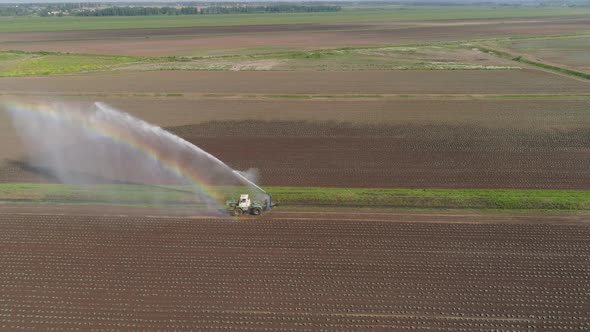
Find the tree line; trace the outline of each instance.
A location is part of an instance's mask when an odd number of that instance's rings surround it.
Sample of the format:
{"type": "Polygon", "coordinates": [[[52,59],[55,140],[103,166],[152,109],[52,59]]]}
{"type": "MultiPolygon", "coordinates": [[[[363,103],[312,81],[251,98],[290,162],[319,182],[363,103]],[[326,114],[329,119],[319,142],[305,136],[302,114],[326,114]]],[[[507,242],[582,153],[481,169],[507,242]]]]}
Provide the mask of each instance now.
{"type": "Polygon", "coordinates": [[[340,6],[324,5],[302,5],[279,4],[275,5],[255,6],[243,5],[245,6],[232,6],[188,7],[120,7],[116,6],[112,7],[80,10],[71,14],[73,15],[80,16],[140,16],[163,15],[197,15],[220,14],[237,14],[260,13],[289,13],[312,12],[334,12],[342,10],[340,6]]]}
{"type": "Polygon", "coordinates": [[[0,7],[0,16],[22,16],[29,15],[34,12],[31,10],[25,7],[11,6],[6,6],[4,7],[0,7]]]}

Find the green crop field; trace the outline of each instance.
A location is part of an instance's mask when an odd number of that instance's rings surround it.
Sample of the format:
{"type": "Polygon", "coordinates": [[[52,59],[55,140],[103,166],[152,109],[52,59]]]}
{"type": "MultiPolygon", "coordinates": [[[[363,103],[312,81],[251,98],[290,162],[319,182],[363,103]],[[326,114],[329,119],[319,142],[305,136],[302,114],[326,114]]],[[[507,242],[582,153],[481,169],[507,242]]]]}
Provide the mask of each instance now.
{"type": "Polygon", "coordinates": [[[590,8],[520,7],[497,8],[480,6],[442,6],[440,7],[405,7],[362,9],[345,9],[339,12],[267,14],[237,14],[215,15],[161,16],[103,17],[5,17],[0,20],[0,32],[21,32],[110,29],[161,28],[207,26],[242,25],[277,24],[318,23],[384,22],[399,21],[418,21],[448,19],[531,17],[590,14],[590,8]]]}
{"type": "MultiPolygon", "coordinates": [[[[590,210],[590,191],[558,190],[508,190],[486,189],[402,189],[348,188],[296,187],[265,187],[273,196],[273,200],[284,206],[315,207],[350,207],[460,209],[541,210],[553,211],[558,210],[583,211],[590,210]]],[[[47,203],[111,203],[149,205],[155,202],[161,205],[185,205],[198,204],[193,193],[189,187],[136,185],[90,185],[84,186],[53,184],[6,184],[0,184],[0,202],[47,203]]],[[[235,191],[235,187],[229,191],[235,191]]]]}

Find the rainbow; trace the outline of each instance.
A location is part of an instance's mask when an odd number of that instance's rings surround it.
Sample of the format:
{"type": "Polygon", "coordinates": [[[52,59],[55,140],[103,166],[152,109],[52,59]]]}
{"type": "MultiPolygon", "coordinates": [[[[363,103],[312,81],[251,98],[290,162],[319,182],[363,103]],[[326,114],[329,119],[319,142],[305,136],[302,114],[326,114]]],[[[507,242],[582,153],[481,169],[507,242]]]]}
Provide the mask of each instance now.
{"type": "MultiPolygon", "coordinates": [[[[208,182],[206,175],[206,170],[184,163],[179,159],[165,153],[133,131],[114,122],[108,121],[94,121],[84,112],[75,110],[71,111],[64,111],[63,106],[56,103],[9,101],[2,103],[3,107],[13,113],[40,116],[45,121],[53,121],[59,124],[74,126],[81,128],[99,137],[129,148],[156,162],[166,171],[190,184],[194,188],[195,193],[205,197],[208,201],[210,200],[219,204],[225,198],[220,187],[208,182]]],[[[214,162],[218,162],[221,167],[227,168],[227,172],[243,184],[260,188],[213,156],[200,149],[208,159],[214,162]]],[[[160,130],[166,134],[176,137],[158,127],[142,122],[142,124],[148,125],[155,129],[160,130]]],[[[178,138],[182,143],[195,148],[191,143],[178,138]]],[[[106,109],[101,103],[95,103],[98,109],[106,109]]],[[[116,113],[120,115],[132,117],[123,113],[116,113]]]]}

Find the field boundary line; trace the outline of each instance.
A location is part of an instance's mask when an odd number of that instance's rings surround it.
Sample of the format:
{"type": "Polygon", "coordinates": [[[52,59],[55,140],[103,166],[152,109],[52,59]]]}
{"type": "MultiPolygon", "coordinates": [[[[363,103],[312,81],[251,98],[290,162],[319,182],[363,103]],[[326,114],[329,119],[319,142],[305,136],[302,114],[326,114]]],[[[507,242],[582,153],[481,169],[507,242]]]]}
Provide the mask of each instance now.
{"type": "Polygon", "coordinates": [[[511,53],[505,50],[500,50],[492,48],[488,46],[480,46],[479,48],[483,51],[496,56],[500,58],[508,59],[516,62],[526,64],[535,68],[551,73],[567,77],[581,81],[586,82],[590,81],[590,74],[583,72],[551,64],[543,63],[545,62],[534,61],[527,58],[527,55],[523,54],[517,54],[511,53]]]}

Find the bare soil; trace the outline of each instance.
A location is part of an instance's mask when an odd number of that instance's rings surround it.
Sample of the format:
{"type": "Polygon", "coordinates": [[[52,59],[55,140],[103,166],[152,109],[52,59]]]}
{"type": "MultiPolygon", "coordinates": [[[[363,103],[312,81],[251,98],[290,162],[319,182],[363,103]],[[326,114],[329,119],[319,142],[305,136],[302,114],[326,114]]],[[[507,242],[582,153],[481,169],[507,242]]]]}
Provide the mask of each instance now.
{"type": "Polygon", "coordinates": [[[351,330],[452,329],[518,331],[580,329],[590,324],[586,311],[589,268],[583,258],[589,255],[590,228],[587,223],[571,222],[577,218],[516,216],[510,224],[511,216],[484,216],[340,215],[302,213],[270,215],[262,219],[231,222],[210,218],[177,218],[134,216],[88,216],[8,213],[0,215],[0,306],[0,325],[6,330],[28,329],[85,330],[156,330],[167,331],[264,329],[270,331],[311,329],[351,330]],[[479,219],[483,222],[459,223],[454,221],[479,219]]]}
{"type": "MultiPolygon", "coordinates": [[[[149,121],[166,127],[239,169],[258,168],[264,185],[442,188],[519,188],[590,189],[590,141],[590,127],[589,102],[585,100],[520,99],[442,100],[397,99],[341,100],[248,99],[244,100],[220,99],[178,100],[165,98],[111,98],[110,103],[149,121]]],[[[53,181],[45,175],[41,176],[21,163],[24,151],[9,124],[9,119],[5,118],[6,131],[2,131],[0,177],[1,182],[53,181]]]]}
{"type": "MultiPolygon", "coordinates": [[[[590,189],[590,156],[589,143],[590,131],[586,128],[563,130],[492,129],[473,126],[416,125],[394,126],[363,126],[332,123],[316,124],[287,122],[279,123],[263,123],[224,122],[172,128],[179,135],[216,156],[236,169],[258,168],[262,185],[302,186],[367,187],[449,188],[585,189],[590,189]]],[[[13,161],[4,163],[0,170],[0,179],[4,182],[55,181],[49,175],[13,161]]]]}
{"type": "Polygon", "coordinates": [[[8,33],[0,34],[0,50],[46,51],[103,54],[116,54],[153,56],[199,54],[205,49],[252,48],[263,47],[320,48],[387,45],[445,41],[468,40],[472,39],[569,33],[587,30],[590,18],[585,16],[517,19],[452,20],[446,21],[343,24],[262,25],[182,28],[110,30],[19,33],[8,33]]]}
{"type": "Polygon", "coordinates": [[[193,27],[163,28],[141,29],[129,29],[75,30],[40,32],[30,32],[0,33],[0,42],[16,41],[25,42],[60,40],[78,40],[89,39],[122,38],[168,36],[223,34],[236,34],[257,33],[280,32],[347,30],[353,29],[374,28],[374,25],[362,24],[275,24],[271,25],[247,25],[225,26],[193,27]]]}
{"type": "Polygon", "coordinates": [[[273,71],[251,71],[237,72],[215,71],[169,71],[135,72],[37,77],[0,78],[0,85],[4,94],[24,94],[28,95],[65,94],[73,95],[82,94],[106,95],[119,94],[176,94],[180,93],[205,94],[278,94],[282,95],[311,94],[329,95],[338,94],[528,94],[588,93],[590,87],[590,82],[531,69],[521,70],[454,70],[450,71],[436,70],[405,70],[350,72],[328,72],[306,71],[293,72],[273,71]]]}
{"type": "Polygon", "coordinates": [[[519,188],[590,189],[590,140],[590,130],[586,128],[560,130],[491,128],[475,126],[435,125],[362,126],[333,123],[317,124],[285,122],[280,123],[242,122],[227,123],[173,128],[179,135],[219,157],[237,169],[258,168],[261,175],[261,183],[265,185],[308,186],[437,188],[519,188]]]}
{"type": "Polygon", "coordinates": [[[77,97],[80,101],[91,102],[97,99],[153,123],[166,127],[170,127],[216,121],[235,121],[250,120],[273,121],[345,122],[366,125],[384,124],[391,125],[411,124],[434,125],[438,124],[451,125],[473,125],[491,128],[560,129],[590,127],[590,99],[582,97],[577,98],[477,98],[472,96],[442,97],[419,96],[411,97],[373,98],[319,98],[315,99],[247,97],[239,96],[203,98],[179,97],[96,97],[77,97]]]}
{"type": "Polygon", "coordinates": [[[550,39],[552,38],[531,40],[517,41],[503,46],[508,48],[508,52],[536,61],[580,71],[590,73],[590,58],[589,54],[590,46],[590,37],[586,36],[580,37],[560,38],[550,39]]]}

